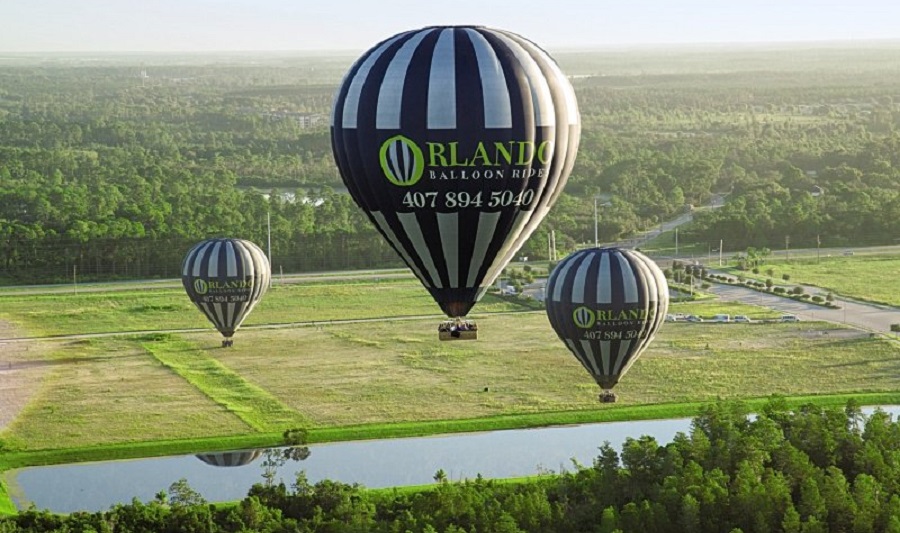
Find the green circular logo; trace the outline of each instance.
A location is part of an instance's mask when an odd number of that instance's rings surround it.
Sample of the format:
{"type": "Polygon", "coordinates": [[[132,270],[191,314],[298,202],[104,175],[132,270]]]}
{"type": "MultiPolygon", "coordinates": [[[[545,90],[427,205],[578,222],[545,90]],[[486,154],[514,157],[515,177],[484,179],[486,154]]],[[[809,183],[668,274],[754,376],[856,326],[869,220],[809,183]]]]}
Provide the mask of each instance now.
{"type": "Polygon", "coordinates": [[[573,311],[573,318],[574,322],[579,328],[586,329],[592,328],[596,321],[596,315],[594,311],[584,306],[580,306],[573,311]]]}
{"type": "Polygon", "coordinates": [[[193,286],[196,293],[202,295],[207,293],[209,288],[207,281],[199,278],[194,280],[193,286]]]}
{"type": "Polygon", "coordinates": [[[395,185],[405,187],[412,186],[420,180],[424,172],[424,156],[422,150],[410,139],[402,135],[397,135],[386,140],[381,146],[379,155],[381,167],[387,179],[395,185]]]}

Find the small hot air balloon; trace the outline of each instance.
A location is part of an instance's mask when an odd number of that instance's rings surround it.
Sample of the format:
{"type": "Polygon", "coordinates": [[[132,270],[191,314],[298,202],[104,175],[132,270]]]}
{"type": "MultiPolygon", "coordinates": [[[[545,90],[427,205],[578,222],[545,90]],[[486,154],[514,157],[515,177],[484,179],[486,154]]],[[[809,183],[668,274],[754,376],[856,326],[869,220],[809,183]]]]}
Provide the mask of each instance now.
{"type": "Polygon", "coordinates": [[[182,283],[189,297],[225,338],[222,343],[223,347],[232,346],[234,334],[268,288],[271,276],[269,261],[261,249],[250,241],[228,238],[216,238],[203,241],[194,246],[185,257],[182,267],[182,283]]]}
{"type": "MultiPolygon", "coordinates": [[[[335,96],[331,121],[332,151],[343,180],[352,197],[451,319],[448,329],[472,323],[462,319],[479,300],[539,224],[562,191],[573,166],[580,136],[580,119],[573,88],[554,60],[536,44],[512,32],[475,26],[436,26],[397,34],[364,53],[346,75],[335,96]]],[[[472,333],[449,338],[473,338],[472,333]]]]}
{"type": "Polygon", "coordinates": [[[615,397],[611,390],[647,347],[663,322],[668,308],[669,294],[664,274],[654,262],[640,252],[614,248],[592,248],[569,255],[555,267],[548,278],[545,295],[546,310],[551,325],[561,339],[603,390],[600,400],[614,403],[615,397]]]}

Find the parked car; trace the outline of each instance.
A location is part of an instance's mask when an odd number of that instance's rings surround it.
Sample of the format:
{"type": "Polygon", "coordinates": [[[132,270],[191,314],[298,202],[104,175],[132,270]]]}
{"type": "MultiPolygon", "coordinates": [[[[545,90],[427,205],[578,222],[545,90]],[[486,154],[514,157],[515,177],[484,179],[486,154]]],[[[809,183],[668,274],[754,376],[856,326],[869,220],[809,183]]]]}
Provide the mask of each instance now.
{"type": "Polygon", "coordinates": [[[667,314],[665,318],[665,321],[668,322],[674,322],[678,321],[678,317],[676,315],[672,314],[667,314]]]}
{"type": "Polygon", "coordinates": [[[698,316],[694,315],[688,315],[685,320],[689,322],[704,322],[704,320],[698,316]]]}
{"type": "Polygon", "coordinates": [[[780,322],[798,322],[801,320],[796,315],[792,315],[786,314],[787,315],[782,315],[780,319],[780,322]]]}
{"type": "Polygon", "coordinates": [[[726,314],[718,314],[713,316],[713,318],[709,321],[714,322],[726,323],[731,321],[731,319],[730,315],[726,314]]]}
{"type": "Polygon", "coordinates": [[[752,323],[752,321],[748,316],[744,315],[735,315],[733,319],[733,322],[738,323],[752,323]]]}

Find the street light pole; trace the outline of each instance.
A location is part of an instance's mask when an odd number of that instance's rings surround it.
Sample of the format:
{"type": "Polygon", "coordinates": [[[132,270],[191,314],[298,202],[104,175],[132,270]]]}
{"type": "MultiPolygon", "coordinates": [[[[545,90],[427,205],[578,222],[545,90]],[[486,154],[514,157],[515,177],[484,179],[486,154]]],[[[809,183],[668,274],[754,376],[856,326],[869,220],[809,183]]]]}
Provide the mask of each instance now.
{"type": "Polygon", "coordinates": [[[598,200],[597,196],[594,196],[594,248],[599,247],[599,242],[598,221],[598,205],[597,200],[598,200]]]}
{"type": "MultiPolygon", "coordinates": [[[[270,211],[267,211],[267,258],[269,262],[270,268],[272,263],[271,240],[271,222],[270,211]]],[[[269,281],[269,289],[272,285],[272,278],[270,274],[269,281]]]]}

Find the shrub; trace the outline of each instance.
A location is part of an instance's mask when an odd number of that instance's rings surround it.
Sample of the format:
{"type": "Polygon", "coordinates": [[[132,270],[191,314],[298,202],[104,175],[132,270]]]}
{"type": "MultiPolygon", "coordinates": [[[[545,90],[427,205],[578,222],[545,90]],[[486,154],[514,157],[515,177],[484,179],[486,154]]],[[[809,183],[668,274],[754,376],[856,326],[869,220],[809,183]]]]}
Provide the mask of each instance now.
{"type": "Polygon", "coordinates": [[[773,290],[774,293],[781,294],[785,293],[786,291],[784,287],[775,287],[773,290]]]}
{"type": "Polygon", "coordinates": [[[790,275],[786,273],[782,275],[782,279],[785,281],[789,281],[790,279],[790,275]]]}
{"type": "Polygon", "coordinates": [[[792,293],[796,295],[801,295],[805,292],[804,291],[803,287],[797,286],[792,289],[792,293]]]}
{"type": "Polygon", "coordinates": [[[825,300],[824,299],[822,296],[818,295],[815,295],[813,296],[812,296],[811,300],[816,303],[821,303],[825,300]]]}

